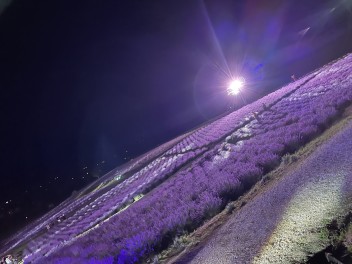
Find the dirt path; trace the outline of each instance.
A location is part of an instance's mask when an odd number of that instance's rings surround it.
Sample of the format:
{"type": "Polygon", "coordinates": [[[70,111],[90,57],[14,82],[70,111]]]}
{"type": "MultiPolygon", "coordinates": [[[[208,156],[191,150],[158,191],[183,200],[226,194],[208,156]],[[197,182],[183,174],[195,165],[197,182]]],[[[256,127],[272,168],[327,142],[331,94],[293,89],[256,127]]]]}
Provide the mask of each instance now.
{"type": "Polygon", "coordinates": [[[350,120],[347,125],[327,142],[319,147],[304,160],[295,165],[295,169],[269,184],[264,191],[258,194],[239,210],[231,216],[229,220],[214,233],[206,243],[189,254],[177,260],[171,260],[170,263],[197,263],[201,264],[212,263],[295,263],[305,260],[308,254],[321,250],[328,244],[328,238],[323,236],[322,229],[337,216],[346,214],[350,209],[352,194],[352,124],[350,120]]]}

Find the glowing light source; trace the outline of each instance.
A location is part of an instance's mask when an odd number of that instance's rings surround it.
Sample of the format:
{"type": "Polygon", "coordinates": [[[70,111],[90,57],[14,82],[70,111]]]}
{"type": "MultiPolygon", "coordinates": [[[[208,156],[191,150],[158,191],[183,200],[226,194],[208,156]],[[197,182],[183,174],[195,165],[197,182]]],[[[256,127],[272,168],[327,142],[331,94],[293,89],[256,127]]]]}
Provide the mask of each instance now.
{"type": "Polygon", "coordinates": [[[242,86],[243,88],[244,83],[244,79],[243,78],[239,78],[231,81],[227,89],[228,95],[236,95],[240,93],[242,86]]]}

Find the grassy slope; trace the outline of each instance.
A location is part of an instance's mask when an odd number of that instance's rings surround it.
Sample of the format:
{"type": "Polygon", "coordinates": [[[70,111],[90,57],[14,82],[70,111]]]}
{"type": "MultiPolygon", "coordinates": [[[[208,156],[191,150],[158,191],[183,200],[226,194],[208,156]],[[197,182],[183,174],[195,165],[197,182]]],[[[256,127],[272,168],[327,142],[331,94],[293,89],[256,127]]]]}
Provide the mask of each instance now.
{"type": "MultiPolygon", "coordinates": [[[[348,123],[352,121],[352,105],[345,110],[345,111],[340,119],[335,121],[334,124],[321,135],[293,154],[284,156],[282,162],[278,168],[264,176],[262,180],[255,185],[251,190],[237,200],[231,203],[220,213],[189,235],[177,239],[173,245],[168,249],[161,253],[158,257],[161,263],[180,263],[187,262],[187,259],[191,258],[198,250],[204,246],[211,237],[214,231],[218,229],[241,210],[241,208],[255,197],[260,195],[269,190],[282,178],[286,175],[300,167],[302,162],[310,156],[316,150],[340,131],[347,126],[348,123]]],[[[346,244],[351,251],[352,249],[352,228],[351,224],[339,238],[334,237],[340,241],[335,241],[335,243],[341,242],[346,244]]],[[[323,244],[330,243],[330,239],[324,236],[324,230],[321,230],[322,233],[321,238],[323,244]]],[[[336,219],[342,219],[344,215],[336,215],[336,219]]]]}
{"type": "MultiPolygon", "coordinates": [[[[194,234],[201,234],[202,235],[210,233],[211,230],[217,226],[221,225],[226,219],[229,213],[239,211],[242,206],[248,201],[257,195],[264,190],[267,190],[275,181],[275,179],[279,179],[280,171],[281,167],[283,175],[291,166],[293,170],[296,163],[297,165],[297,156],[304,155],[308,156],[310,152],[306,150],[305,152],[299,153],[295,155],[287,156],[284,158],[285,164],[276,170],[275,173],[270,173],[248,193],[239,200],[234,203],[230,204],[224,212],[216,217],[215,219],[219,219],[219,221],[212,220],[208,222],[204,230],[202,227],[197,230],[194,234]],[[225,219],[223,221],[220,219],[225,219]]],[[[187,241],[194,241],[197,243],[197,239],[192,240],[192,236],[184,239],[187,241]]],[[[313,145],[311,149],[312,151],[317,147],[313,145]]],[[[199,236],[198,240],[203,240],[199,236]]],[[[311,144],[307,145],[310,146],[311,144]]]]}

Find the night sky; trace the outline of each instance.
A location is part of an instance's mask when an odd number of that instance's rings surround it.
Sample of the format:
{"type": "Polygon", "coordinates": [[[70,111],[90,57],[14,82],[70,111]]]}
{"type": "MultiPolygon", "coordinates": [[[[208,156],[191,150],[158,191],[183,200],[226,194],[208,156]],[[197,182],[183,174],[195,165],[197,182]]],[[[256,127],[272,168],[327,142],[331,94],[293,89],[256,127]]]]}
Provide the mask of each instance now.
{"type": "Polygon", "coordinates": [[[250,102],[290,81],[290,75],[301,76],[330,61],[352,51],[352,2],[347,0],[281,1],[275,0],[239,1],[162,0],[144,1],[90,0],[80,1],[0,0],[0,115],[1,119],[0,158],[0,239],[49,210],[77,190],[113,168],[229,110],[245,104],[238,98],[231,98],[226,93],[226,86],[231,76],[244,75],[247,85],[243,95],[245,102],[250,102]]]}

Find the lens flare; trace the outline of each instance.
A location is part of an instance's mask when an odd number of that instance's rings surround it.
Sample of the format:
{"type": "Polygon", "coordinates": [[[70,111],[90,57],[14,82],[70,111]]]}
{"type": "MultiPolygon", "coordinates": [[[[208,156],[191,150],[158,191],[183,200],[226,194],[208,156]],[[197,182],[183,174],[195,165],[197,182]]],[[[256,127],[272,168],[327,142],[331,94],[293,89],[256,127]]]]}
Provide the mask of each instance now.
{"type": "Polygon", "coordinates": [[[244,79],[243,78],[239,78],[231,81],[227,89],[228,96],[229,95],[236,95],[240,93],[242,86],[243,88],[244,83],[244,79]]]}

